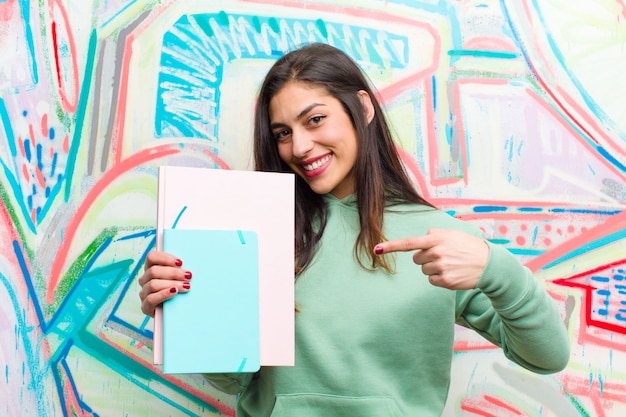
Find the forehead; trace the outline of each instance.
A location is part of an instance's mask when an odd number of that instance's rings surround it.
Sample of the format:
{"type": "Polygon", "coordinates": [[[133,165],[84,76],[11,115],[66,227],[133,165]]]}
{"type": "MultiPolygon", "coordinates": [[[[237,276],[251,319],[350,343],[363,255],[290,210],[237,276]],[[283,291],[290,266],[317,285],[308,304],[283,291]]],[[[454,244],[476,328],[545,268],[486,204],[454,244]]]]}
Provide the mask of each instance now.
{"type": "Polygon", "coordinates": [[[269,103],[269,109],[270,117],[285,115],[293,112],[298,113],[313,103],[329,105],[331,101],[337,101],[328,91],[325,87],[309,83],[298,81],[289,81],[273,95],[269,103]]]}
{"type": "Polygon", "coordinates": [[[330,94],[324,86],[307,82],[301,81],[293,80],[286,83],[272,96],[272,100],[278,96],[289,96],[296,95],[307,96],[330,96],[330,94]]]}

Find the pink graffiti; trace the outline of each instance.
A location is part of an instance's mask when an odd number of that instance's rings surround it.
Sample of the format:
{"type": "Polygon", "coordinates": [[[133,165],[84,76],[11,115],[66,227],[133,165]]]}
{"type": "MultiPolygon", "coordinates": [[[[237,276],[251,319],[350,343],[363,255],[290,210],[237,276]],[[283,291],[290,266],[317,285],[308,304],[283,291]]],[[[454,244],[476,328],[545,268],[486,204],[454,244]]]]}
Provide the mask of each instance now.
{"type": "Polygon", "coordinates": [[[527,416],[527,415],[505,401],[490,395],[481,395],[477,397],[465,398],[461,400],[460,409],[469,414],[487,417],[512,417],[527,416]]]}
{"type": "MultiPolygon", "coordinates": [[[[591,140],[597,144],[604,143],[610,147],[610,153],[620,155],[622,160],[626,157],[626,149],[618,143],[618,139],[611,136],[604,127],[599,124],[579,103],[572,95],[561,87],[552,85],[551,80],[559,78],[550,70],[553,66],[550,62],[549,53],[545,53],[543,48],[539,43],[536,37],[532,37],[530,43],[533,51],[537,54],[536,58],[530,58],[528,62],[536,76],[538,82],[540,86],[564,113],[573,124],[587,135],[591,140]]],[[[523,6],[526,20],[533,26],[541,27],[542,23],[532,12],[533,7],[530,0],[523,0],[523,6]]],[[[626,11],[622,6],[622,16],[626,11]]],[[[624,0],[615,0],[620,2],[624,5],[624,0]]]]}
{"type": "Polygon", "coordinates": [[[560,378],[564,391],[573,396],[577,397],[579,401],[583,398],[588,398],[593,406],[595,413],[586,415],[592,415],[596,417],[607,417],[607,411],[610,411],[615,403],[626,403],[626,385],[622,384],[607,383],[603,381],[596,376],[575,377],[570,373],[562,373],[560,378]]]}
{"type": "Polygon", "coordinates": [[[5,2],[0,2],[0,22],[8,22],[12,20],[15,13],[17,9],[16,5],[17,1],[15,0],[9,0],[5,2]]]}

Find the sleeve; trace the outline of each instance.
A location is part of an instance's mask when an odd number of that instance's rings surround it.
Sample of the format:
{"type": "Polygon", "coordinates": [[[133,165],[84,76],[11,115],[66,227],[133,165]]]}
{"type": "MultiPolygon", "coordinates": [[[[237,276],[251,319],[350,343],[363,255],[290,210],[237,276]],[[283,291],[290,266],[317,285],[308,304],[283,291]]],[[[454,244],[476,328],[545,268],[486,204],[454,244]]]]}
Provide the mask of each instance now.
{"type": "Polygon", "coordinates": [[[257,374],[255,373],[222,373],[216,374],[202,374],[207,382],[217,389],[228,394],[238,394],[245,390],[257,374]]]}
{"type": "Polygon", "coordinates": [[[457,292],[456,319],[457,324],[473,329],[491,342],[501,347],[506,357],[529,370],[543,375],[563,370],[569,361],[570,345],[568,333],[555,302],[528,268],[522,265],[517,258],[504,247],[488,243],[490,250],[489,259],[475,290],[457,292]]]}

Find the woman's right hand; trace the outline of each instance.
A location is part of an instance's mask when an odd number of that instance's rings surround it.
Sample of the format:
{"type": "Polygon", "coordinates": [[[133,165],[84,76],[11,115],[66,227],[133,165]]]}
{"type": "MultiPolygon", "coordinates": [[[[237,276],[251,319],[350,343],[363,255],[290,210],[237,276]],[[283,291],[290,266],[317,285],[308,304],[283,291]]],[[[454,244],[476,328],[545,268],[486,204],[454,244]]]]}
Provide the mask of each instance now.
{"type": "Polygon", "coordinates": [[[190,288],[190,280],[192,276],[191,272],[182,268],[182,261],[173,255],[165,252],[155,251],[151,251],[147,254],[143,275],[137,280],[141,286],[139,294],[141,301],[141,309],[143,313],[149,316],[154,317],[156,307],[168,299],[172,298],[179,292],[187,292],[190,288]]]}

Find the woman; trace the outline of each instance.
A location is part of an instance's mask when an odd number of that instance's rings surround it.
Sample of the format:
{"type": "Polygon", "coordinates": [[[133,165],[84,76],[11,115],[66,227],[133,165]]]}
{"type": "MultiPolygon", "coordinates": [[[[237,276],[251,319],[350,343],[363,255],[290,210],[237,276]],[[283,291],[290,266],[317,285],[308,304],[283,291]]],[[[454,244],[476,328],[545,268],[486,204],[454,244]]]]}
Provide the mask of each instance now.
{"type": "MultiPolygon", "coordinates": [[[[256,374],[206,375],[208,381],[226,392],[237,393],[237,416],[307,417],[352,416],[364,417],[403,416],[439,416],[443,410],[449,385],[455,323],[471,328],[502,348],[507,357],[535,373],[553,373],[565,368],[570,353],[567,333],[554,302],[521,263],[505,249],[484,241],[479,230],[433,207],[416,193],[400,162],[380,105],[358,66],[342,52],[328,45],[313,44],[291,52],[277,61],[267,75],[260,92],[255,115],[254,150],[257,171],[296,172],[296,365],[292,367],[264,367],[256,374]]],[[[191,272],[182,268],[182,262],[170,254],[153,251],[147,257],[144,276],[140,277],[142,312],[152,316],[157,305],[181,292],[190,291],[191,272]]]]}

